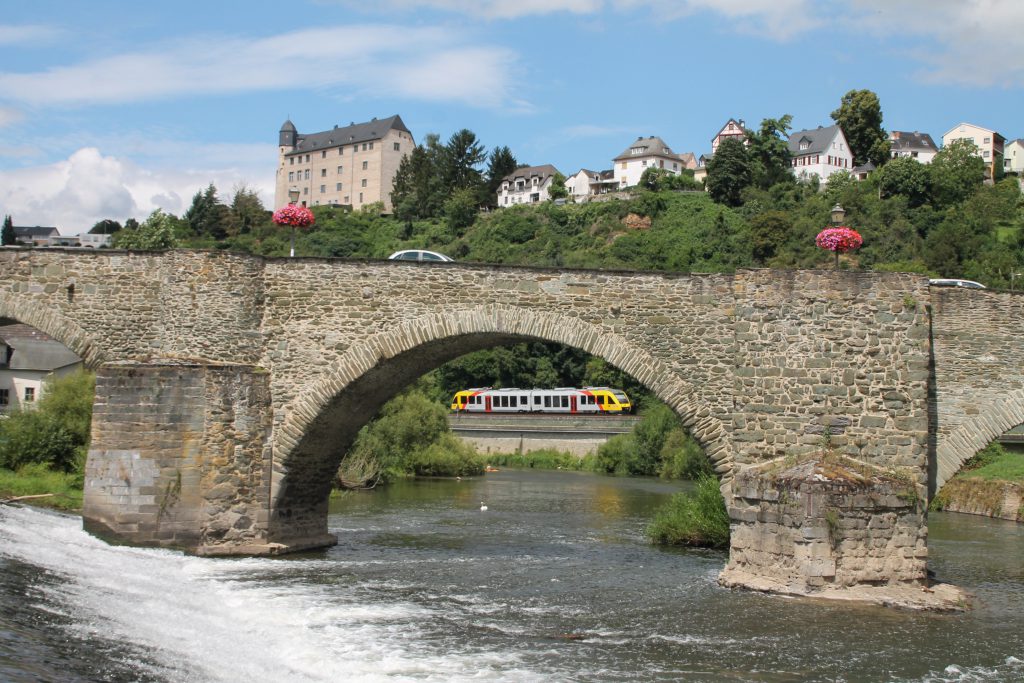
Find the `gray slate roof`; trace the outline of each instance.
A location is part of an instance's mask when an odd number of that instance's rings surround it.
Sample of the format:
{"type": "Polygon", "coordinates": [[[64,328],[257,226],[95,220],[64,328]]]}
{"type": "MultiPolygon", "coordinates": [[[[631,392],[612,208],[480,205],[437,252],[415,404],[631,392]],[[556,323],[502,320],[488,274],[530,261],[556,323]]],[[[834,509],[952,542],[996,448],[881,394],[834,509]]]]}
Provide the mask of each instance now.
{"type": "MultiPolygon", "coordinates": [[[[48,372],[79,363],[83,360],[65,346],[39,330],[23,324],[0,326],[0,342],[12,349],[8,368],[12,370],[24,370],[48,372]]],[[[0,357],[0,363],[6,361],[6,357],[0,357]]]]}
{"type": "Polygon", "coordinates": [[[679,159],[661,138],[656,136],[651,136],[647,138],[640,137],[626,148],[622,153],[612,160],[616,161],[646,157],[649,156],[658,156],[679,159]],[[643,153],[633,154],[631,150],[638,147],[644,147],[643,153]]]}
{"type": "Polygon", "coordinates": [[[838,124],[826,127],[822,127],[794,132],[789,138],[788,147],[792,155],[797,156],[820,153],[825,151],[839,130],[838,124]],[[808,143],[808,147],[801,149],[801,144],[805,139],[808,143]]]}
{"type": "Polygon", "coordinates": [[[33,239],[46,238],[59,235],[57,227],[27,226],[12,226],[15,233],[16,238],[31,238],[33,239]]]}
{"type": "Polygon", "coordinates": [[[911,132],[899,131],[891,131],[889,135],[892,152],[905,152],[916,151],[937,152],[938,148],[929,134],[915,131],[911,132]]]}
{"type": "Polygon", "coordinates": [[[507,180],[510,181],[520,177],[527,179],[538,176],[543,180],[559,172],[553,165],[549,164],[519,168],[502,178],[503,181],[507,180]]]}
{"type": "MultiPolygon", "coordinates": [[[[363,123],[354,123],[344,127],[336,127],[330,130],[317,133],[307,134],[297,133],[296,145],[293,151],[289,152],[284,156],[289,156],[341,146],[372,141],[380,139],[390,130],[394,129],[411,134],[398,114],[384,119],[376,119],[363,123]]],[[[291,123],[289,119],[284,125],[291,123]]]]}

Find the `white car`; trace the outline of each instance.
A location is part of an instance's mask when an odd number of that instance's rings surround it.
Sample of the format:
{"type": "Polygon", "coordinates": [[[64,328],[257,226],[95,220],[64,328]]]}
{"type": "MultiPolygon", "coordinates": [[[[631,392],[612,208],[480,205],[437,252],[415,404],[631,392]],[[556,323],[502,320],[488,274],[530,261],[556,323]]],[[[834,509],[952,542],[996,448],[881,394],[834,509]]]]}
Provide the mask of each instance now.
{"type": "Polygon", "coordinates": [[[388,257],[389,260],[411,261],[424,262],[455,262],[452,258],[440,253],[432,251],[415,249],[408,249],[395,252],[388,257]]]}
{"type": "Polygon", "coordinates": [[[984,289],[987,287],[977,282],[963,279],[941,278],[939,279],[930,279],[929,282],[930,286],[953,287],[984,289]]]}

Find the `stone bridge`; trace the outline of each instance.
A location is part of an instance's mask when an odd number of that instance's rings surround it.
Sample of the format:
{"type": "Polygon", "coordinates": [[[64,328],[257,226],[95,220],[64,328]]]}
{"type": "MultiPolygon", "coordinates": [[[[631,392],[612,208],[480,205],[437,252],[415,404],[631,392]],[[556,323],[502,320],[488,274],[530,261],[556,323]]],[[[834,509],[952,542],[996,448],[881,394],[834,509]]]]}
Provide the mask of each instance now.
{"type": "Polygon", "coordinates": [[[88,526],[133,543],[178,546],[204,554],[278,553],[328,545],[327,504],[333,476],[358,430],[389,399],[419,375],[470,351],[531,339],[566,344],[603,358],[635,377],[675,411],[719,472],[734,524],[730,568],[753,575],[777,573],[770,565],[785,564],[788,582],[924,580],[926,555],[925,498],[993,435],[1024,421],[1024,379],[1019,358],[1023,298],[1005,293],[930,289],[925,277],[891,273],[747,270],[731,274],[673,274],[315,259],[271,259],[213,252],[160,252],[0,249],[0,315],[35,326],[65,343],[98,371],[92,437],[86,476],[84,517],[88,526]],[[800,523],[769,509],[793,500],[772,490],[772,480],[738,490],[737,475],[821,450],[827,448],[910,488],[882,512],[857,513],[845,540],[875,569],[843,573],[841,557],[819,562],[825,551],[807,527],[825,524],[824,512],[807,501],[800,523]],[[889,530],[877,553],[862,529],[880,515],[889,530]],[[901,555],[911,568],[881,567],[883,553],[901,555]]]}

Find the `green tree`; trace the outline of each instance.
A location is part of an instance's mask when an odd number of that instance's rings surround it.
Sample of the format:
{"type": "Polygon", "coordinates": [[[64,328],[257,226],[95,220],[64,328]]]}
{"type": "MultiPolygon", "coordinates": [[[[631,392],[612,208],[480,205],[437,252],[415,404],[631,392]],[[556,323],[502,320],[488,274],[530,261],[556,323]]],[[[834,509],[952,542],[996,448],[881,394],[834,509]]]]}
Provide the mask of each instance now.
{"type": "Polygon", "coordinates": [[[761,265],[769,265],[770,261],[782,250],[792,230],[792,221],[790,215],[786,212],[775,210],[770,210],[753,216],[749,222],[753,257],[761,265]]]}
{"type": "Polygon", "coordinates": [[[122,229],[121,225],[118,221],[110,219],[106,219],[96,222],[89,231],[89,234],[111,235],[122,229]]]}
{"type": "Polygon", "coordinates": [[[865,90],[850,90],[842,98],[840,107],[831,113],[831,117],[842,129],[854,158],[854,165],[863,165],[870,161],[878,168],[888,161],[890,153],[890,143],[886,132],[882,126],[883,117],[879,100],[875,92],[865,90]]]}
{"type": "Polygon", "coordinates": [[[15,469],[30,463],[42,463],[56,470],[69,471],[80,471],[84,463],[90,435],[92,406],[94,391],[94,376],[90,373],[82,371],[48,382],[38,404],[32,409],[16,411],[0,422],[0,467],[15,469]]]}
{"type": "Polygon", "coordinates": [[[6,215],[3,223],[2,234],[0,234],[0,245],[5,246],[16,244],[16,237],[13,225],[11,215],[6,215]]]}
{"type": "Polygon", "coordinates": [[[477,194],[474,190],[467,188],[459,188],[444,202],[444,214],[449,227],[453,235],[459,235],[468,227],[472,225],[478,212],[477,199],[477,194]]]}
{"type": "Polygon", "coordinates": [[[739,206],[742,202],[742,191],[751,184],[753,173],[749,155],[744,143],[732,137],[720,143],[715,154],[708,163],[707,186],[709,194],[714,201],[732,206],[739,206]]]}
{"type": "Polygon", "coordinates": [[[910,206],[915,207],[923,204],[929,199],[930,181],[928,168],[912,157],[899,157],[891,160],[879,170],[877,179],[880,199],[898,195],[906,197],[910,206]]]}
{"type": "Polygon", "coordinates": [[[566,178],[562,173],[556,171],[553,175],[549,189],[549,195],[551,200],[560,199],[564,199],[568,197],[568,190],[565,186],[566,178]]]}
{"type": "Polygon", "coordinates": [[[487,158],[485,149],[479,142],[475,134],[467,129],[461,129],[452,135],[445,146],[441,158],[441,177],[448,197],[454,190],[466,188],[478,191],[483,181],[483,176],[479,167],[487,158]]]}
{"type": "Polygon", "coordinates": [[[932,190],[932,199],[939,207],[948,207],[963,201],[977,191],[984,181],[985,165],[975,144],[965,139],[957,139],[941,149],[932,160],[929,170],[932,190]]]}
{"type": "Polygon", "coordinates": [[[392,195],[392,200],[397,218],[409,222],[415,219],[426,219],[441,215],[443,204],[448,195],[442,176],[442,157],[445,151],[440,145],[438,136],[432,133],[427,135],[423,144],[416,147],[403,158],[396,173],[392,195]]]}
{"type": "Polygon", "coordinates": [[[492,150],[489,156],[486,174],[487,186],[487,206],[497,206],[497,193],[503,179],[519,167],[518,161],[507,146],[498,146],[492,150]]]}
{"type": "Polygon", "coordinates": [[[753,174],[754,184],[765,189],[782,182],[791,182],[793,178],[788,140],[793,116],[786,114],[777,119],[763,119],[758,131],[746,131],[749,155],[754,163],[753,174]]]}
{"type": "Polygon", "coordinates": [[[235,188],[227,220],[227,232],[232,235],[246,234],[251,232],[268,221],[270,215],[262,203],[256,190],[243,185],[235,188]]]}
{"type": "Polygon", "coordinates": [[[195,235],[222,239],[228,235],[229,210],[218,198],[215,186],[211,182],[206,189],[195,194],[191,205],[182,218],[187,221],[195,235]]]}
{"type": "Polygon", "coordinates": [[[124,249],[159,250],[174,248],[177,244],[175,230],[177,219],[173,216],[156,209],[150,215],[137,229],[130,229],[127,224],[123,229],[114,235],[112,239],[114,247],[124,249]]]}

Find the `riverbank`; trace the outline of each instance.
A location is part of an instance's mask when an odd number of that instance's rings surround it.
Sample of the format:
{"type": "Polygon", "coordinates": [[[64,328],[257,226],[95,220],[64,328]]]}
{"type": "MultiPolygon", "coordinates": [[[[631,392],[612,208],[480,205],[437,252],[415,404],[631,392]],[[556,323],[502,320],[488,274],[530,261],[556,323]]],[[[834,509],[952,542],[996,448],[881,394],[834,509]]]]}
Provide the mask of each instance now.
{"type": "Polygon", "coordinates": [[[70,474],[52,470],[44,465],[33,464],[24,466],[16,472],[5,468],[0,468],[0,502],[28,496],[34,497],[23,501],[36,506],[74,512],[81,511],[83,498],[82,478],[80,474],[70,474]]]}
{"type": "Polygon", "coordinates": [[[932,500],[931,509],[985,516],[1024,523],[1024,453],[1009,451],[997,445],[988,447],[966,465],[964,469],[946,484],[932,500]]]}

